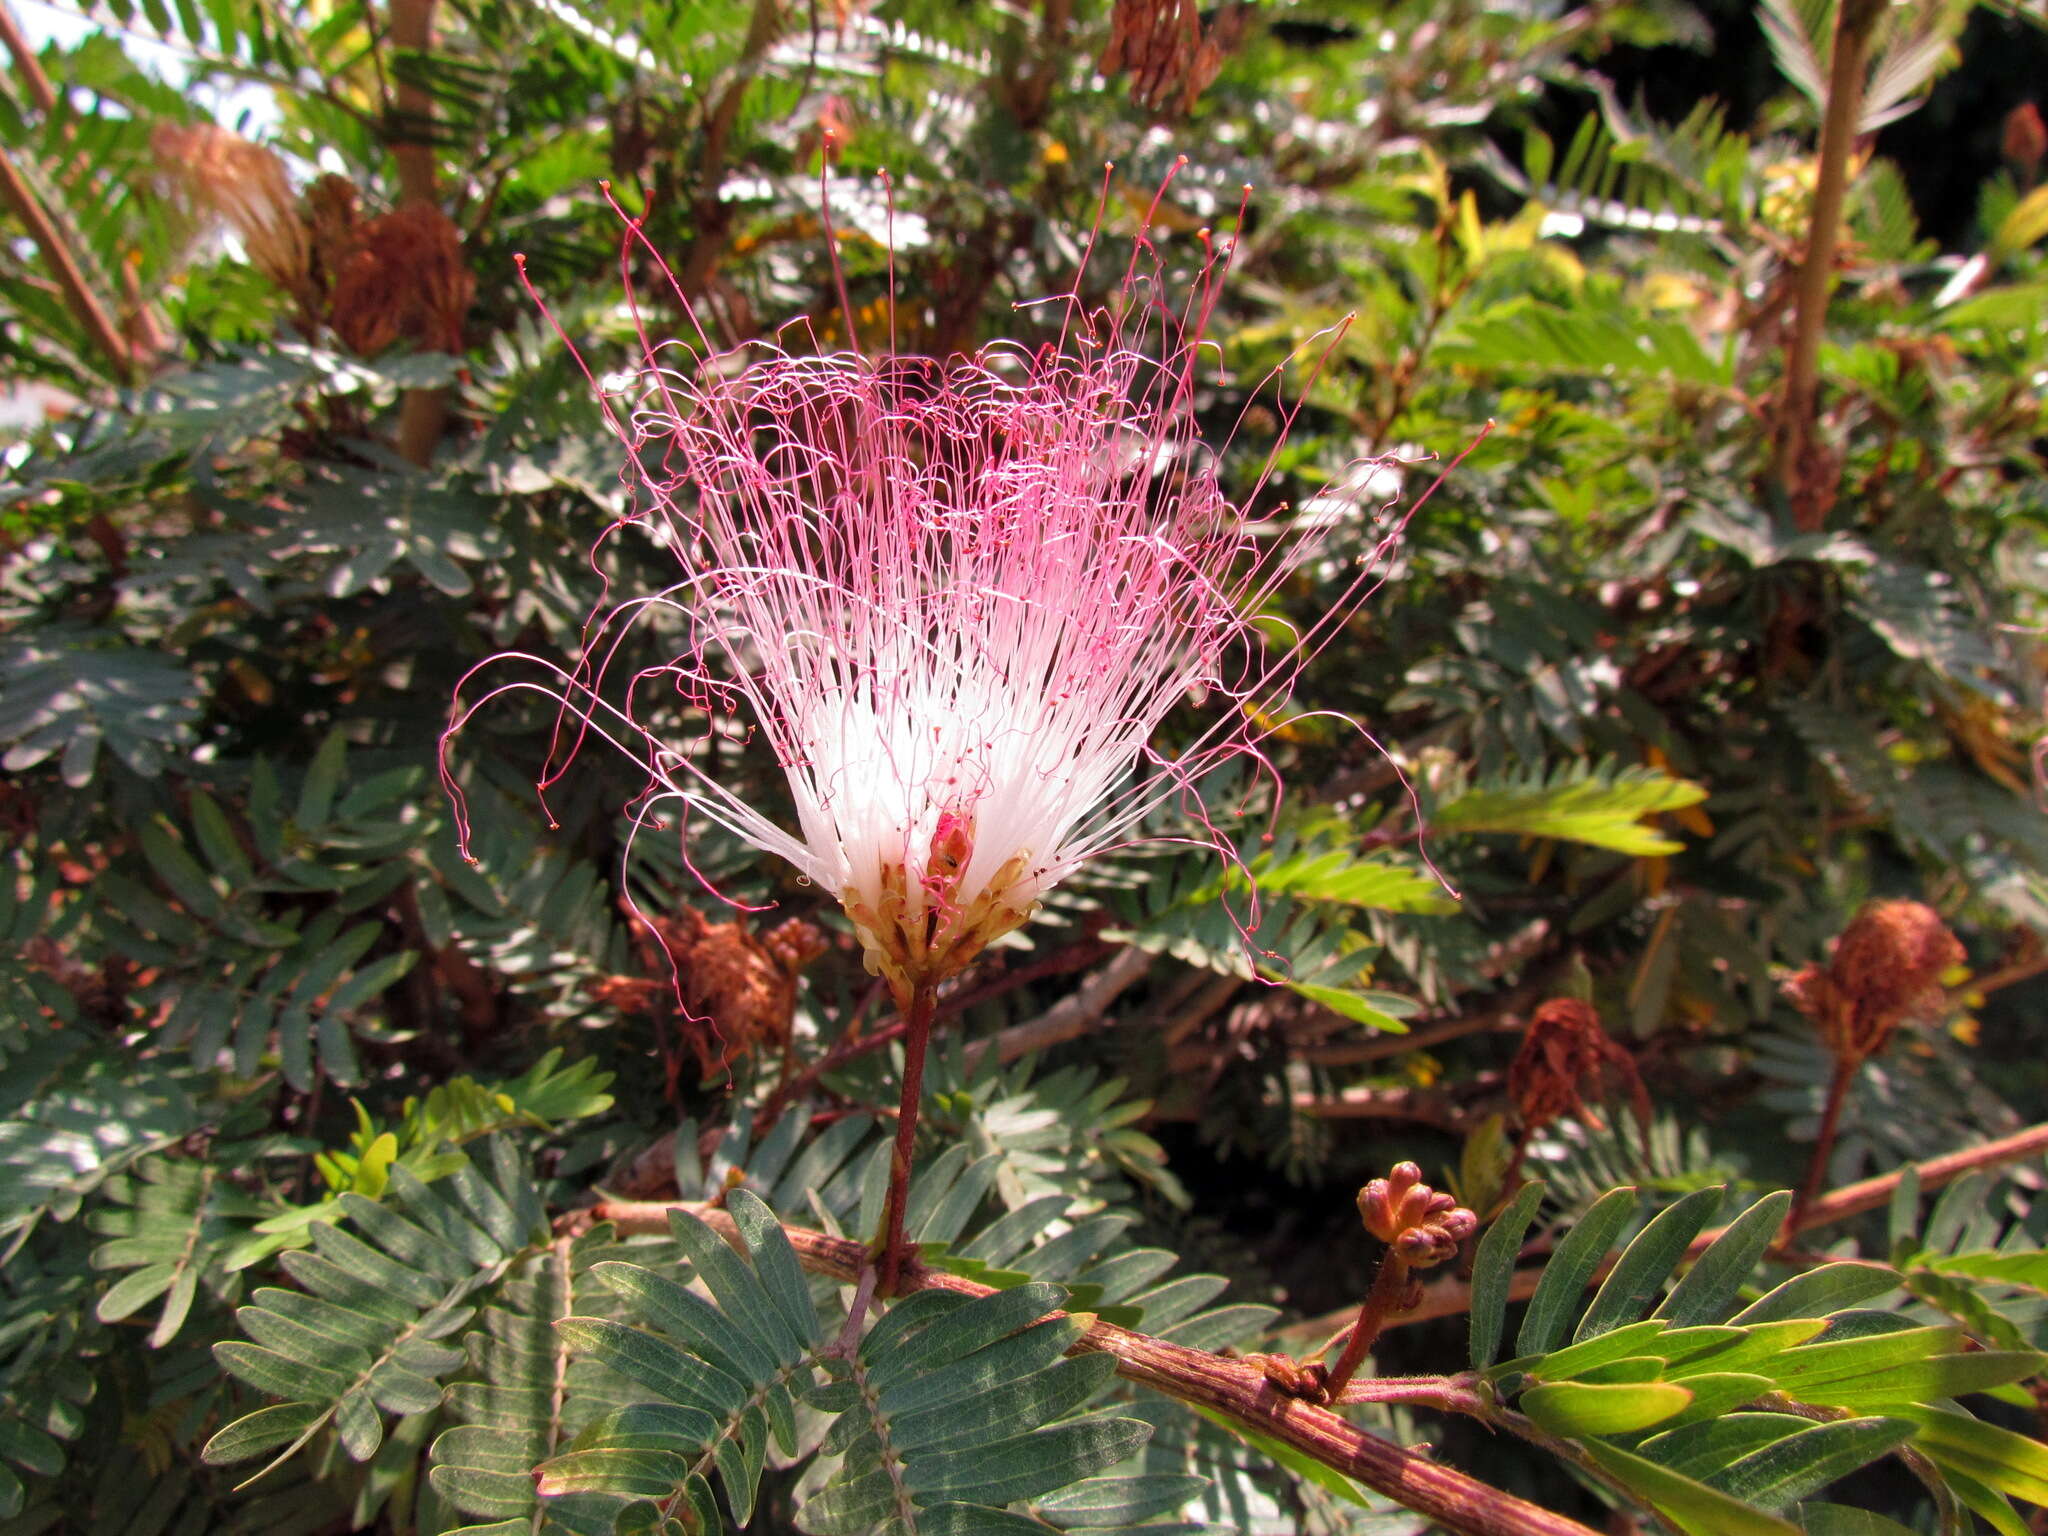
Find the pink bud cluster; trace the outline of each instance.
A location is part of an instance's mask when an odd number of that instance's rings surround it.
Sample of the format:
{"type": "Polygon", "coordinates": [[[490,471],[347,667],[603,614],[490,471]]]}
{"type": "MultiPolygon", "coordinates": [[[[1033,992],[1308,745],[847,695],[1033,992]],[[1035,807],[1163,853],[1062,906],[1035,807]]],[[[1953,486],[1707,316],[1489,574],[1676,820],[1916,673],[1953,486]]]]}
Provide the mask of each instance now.
{"type": "Polygon", "coordinates": [[[1357,1204],[1367,1232],[1389,1244],[1406,1264],[1415,1268],[1432,1267],[1455,1255],[1460,1245],[1477,1230],[1477,1215],[1459,1206],[1451,1195],[1438,1192],[1422,1182],[1422,1171],[1413,1161],[1396,1164],[1387,1177],[1370,1180],[1359,1192],[1357,1204]]]}
{"type": "MultiPolygon", "coordinates": [[[[588,728],[641,750],[657,781],[645,808],[669,801],[788,861],[844,904],[872,968],[903,998],[953,972],[1032,914],[1042,896],[1088,858],[1140,835],[1145,818],[1231,756],[1256,757],[1297,671],[1380,578],[1377,557],[1354,564],[1322,621],[1303,633],[1273,627],[1262,614],[1278,587],[1347,519],[1259,510],[1272,459],[1244,499],[1232,500],[1197,429],[1201,353],[1229,253],[1208,248],[1180,303],[1170,302],[1157,249],[1141,233],[1119,286],[1097,306],[1073,290],[1052,300],[1061,335],[1033,347],[1004,341],[951,359],[800,350],[766,342],[677,354],[675,342],[651,347],[635,410],[623,425],[644,524],[672,548],[681,569],[666,591],[629,598],[595,622],[582,662],[545,684],[588,728]],[[656,671],[710,720],[737,709],[767,738],[787,778],[794,828],[705,771],[698,752],[643,725],[632,689],[608,698],[604,675],[629,625],[659,612],[677,636],[674,657],[656,671]],[[1150,741],[1176,704],[1207,698],[1210,724],[1169,758],[1150,741]]],[[[1276,400],[1282,438],[1295,408],[1276,400]]]]}

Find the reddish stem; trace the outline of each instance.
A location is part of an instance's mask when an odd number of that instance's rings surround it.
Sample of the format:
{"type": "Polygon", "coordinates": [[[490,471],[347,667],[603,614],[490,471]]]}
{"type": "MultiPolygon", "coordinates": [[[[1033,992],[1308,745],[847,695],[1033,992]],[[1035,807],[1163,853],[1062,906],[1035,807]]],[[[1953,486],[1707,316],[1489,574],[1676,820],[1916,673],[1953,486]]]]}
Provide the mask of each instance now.
{"type": "Polygon", "coordinates": [[[1788,1216],[1785,1230],[1788,1235],[1798,1230],[1806,1212],[1820,1196],[1825,1184],[1829,1161],[1838,1134],[1841,1112],[1860,1062],[1857,1058],[1845,1054],[1837,1058],[1831,1078],[1821,1122],[1803,1186],[1788,1216]]]}
{"type": "Polygon", "coordinates": [[[883,1226],[879,1241],[880,1295],[894,1295],[903,1261],[910,1252],[904,1229],[913,1151],[921,1104],[924,1069],[934,1010],[934,992],[928,984],[915,985],[905,1016],[905,1065],[883,1226]]]}
{"type": "Polygon", "coordinates": [[[1350,1382],[1390,1316],[1407,1309],[1403,1306],[1409,1286],[1409,1265],[1391,1247],[1384,1256],[1372,1287],[1364,1301],[1343,1352],[1324,1385],[1329,1397],[1334,1402],[1350,1382]]]}

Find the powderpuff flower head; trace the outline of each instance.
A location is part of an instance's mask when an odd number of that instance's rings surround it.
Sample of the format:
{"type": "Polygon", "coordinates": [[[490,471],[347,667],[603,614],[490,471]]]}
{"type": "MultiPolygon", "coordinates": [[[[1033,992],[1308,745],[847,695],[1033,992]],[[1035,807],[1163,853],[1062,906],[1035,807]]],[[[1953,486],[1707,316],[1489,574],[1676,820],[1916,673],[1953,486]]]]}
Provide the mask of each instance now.
{"type": "MultiPolygon", "coordinates": [[[[1160,252],[1141,232],[1106,303],[1083,301],[1086,261],[1071,290],[1023,311],[1059,321],[1058,339],[939,359],[757,342],[733,348],[652,344],[619,428],[640,523],[666,542],[680,569],[665,591],[629,596],[592,620],[580,662],[535,684],[563,702],[569,748],[593,731],[643,758],[654,780],[640,814],[662,805],[704,818],[791,864],[841,903],[875,972],[904,1008],[1030,918],[1042,897],[1091,857],[1136,839],[1146,818],[1231,757],[1257,758],[1298,671],[1377,582],[1396,524],[1341,578],[1339,598],[1310,628],[1285,630],[1263,615],[1271,597],[1346,519],[1264,507],[1272,458],[1244,498],[1232,500],[1196,420],[1215,350],[1206,335],[1230,253],[1205,240],[1194,279],[1167,293],[1160,252]],[[606,677],[631,627],[663,612],[674,653],[653,669],[710,721],[738,713],[767,739],[786,779],[793,817],[749,801],[701,764],[699,751],[644,727],[637,692],[606,677]],[[1170,756],[1151,743],[1170,711],[1205,700],[1209,724],[1170,756]]],[[[1262,385],[1283,440],[1294,414],[1275,371],[1262,385]]],[[[1229,845],[1203,821],[1204,841],[1229,845]]]]}

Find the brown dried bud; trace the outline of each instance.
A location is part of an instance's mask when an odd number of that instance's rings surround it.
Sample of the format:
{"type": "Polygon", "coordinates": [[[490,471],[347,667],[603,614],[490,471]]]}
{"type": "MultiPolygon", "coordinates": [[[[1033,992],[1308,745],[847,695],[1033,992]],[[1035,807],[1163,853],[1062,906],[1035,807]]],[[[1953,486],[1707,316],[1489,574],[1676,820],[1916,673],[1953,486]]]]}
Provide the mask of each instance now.
{"type": "MultiPolygon", "coordinates": [[[[686,905],[672,916],[634,917],[630,925],[649,976],[608,976],[585,984],[591,999],[628,1015],[655,1016],[677,1032],[680,1044],[693,1052],[701,1073],[708,1077],[728,1069],[741,1057],[766,1045],[787,1045],[801,971],[827,949],[823,932],[802,918],[791,918],[758,937],[740,920],[716,924],[686,905]],[[670,972],[671,980],[649,979],[663,972],[670,972]]],[[[679,1054],[671,1054],[668,1064],[672,1088],[680,1066],[679,1054]]]]}
{"type": "Polygon", "coordinates": [[[1477,1215],[1459,1206],[1452,1196],[1438,1192],[1421,1182],[1421,1169],[1411,1161],[1397,1164],[1386,1178],[1370,1180],[1359,1192],[1357,1203],[1367,1231],[1390,1245],[1401,1259],[1412,1268],[1428,1268],[1453,1256],[1463,1241],[1477,1231],[1477,1215]]]}
{"type": "Polygon", "coordinates": [[[1281,1354],[1255,1353],[1244,1357],[1245,1363],[1259,1369],[1265,1380],[1283,1395],[1318,1405],[1328,1404],[1327,1373],[1319,1363],[1298,1361],[1281,1354]]]}
{"type": "Polygon", "coordinates": [[[1782,988],[1792,1004],[1813,1021],[1824,1043],[1835,1056],[1858,1062],[1882,1052],[1900,1022],[1934,1013],[1942,1003],[1941,975],[1967,958],[1962,945],[1932,909],[1916,901],[1898,900],[1869,903],[1838,937],[1829,965],[1808,964],[1789,979],[1782,988]]]}
{"type": "Polygon", "coordinates": [[[2013,108],[2004,119],[2001,146],[2002,157],[2024,178],[2030,181],[2037,175],[2044,158],[2048,158],[2048,128],[2035,102],[2027,101],[2013,108]]]}
{"type": "Polygon", "coordinates": [[[1606,1034],[1592,1005],[1574,998],[1553,998],[1540,1005],[1532,1016],[1522,1046],[1508,1072],[1508,1090],[1525,1130],[1534,1131],[1564,1116],[1585,1117],[1584,1095],[1590,1090],[1600,1100],[1628,1099],[1640,1124],[1647,1125],[1651,1115],[1647,1093],[1631,1053],[1606,1034]]]}

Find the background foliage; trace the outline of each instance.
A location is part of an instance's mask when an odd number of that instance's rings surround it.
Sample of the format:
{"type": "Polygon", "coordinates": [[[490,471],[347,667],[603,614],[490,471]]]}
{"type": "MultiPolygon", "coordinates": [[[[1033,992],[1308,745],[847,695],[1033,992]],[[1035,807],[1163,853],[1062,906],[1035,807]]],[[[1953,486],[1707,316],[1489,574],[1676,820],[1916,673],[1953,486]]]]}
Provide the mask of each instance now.
{"type": "MultiPolygon", "coordinates": [[[[1910,1],[1878,17],[1850,137],[1825,154],[1834,6],[1477,4],[1101,5],[106,0],[79,41],[13,48],[0,103],[8,179],[0,326],[9,375],[48,411],[8,439],[0,503],[0,1532],[611,1531],[672,1519],[766,1531],[1409,1531],[1422,1522],[1345,1477],[1066,1356],[1081,1311],[1200,1349],[1319,1349],[1372,1277],[1351,1189],[1411,1157],[1497,1225],[1465,1259],[1473,1316],[1387,1337],[1380,1369],[1456,1379],[1458,1403],[1354,1410],[1551,1507],[1696,1531],[2028,1530],[2010,1503],[2048,1500],[2037,1413],[2048,1267],[2030,1167],[1983,1175],[1765,1253],[1808,1163],[1838,1061],[1780,990],[1873,897],[1928,902],[1964,943],[1938,1005],[1850,1077],[1820,1182],[1834,1185],[2047,1119],[2035,1013],[2048,919],[2048,827],[2039,814],[2048,134],[2022,92],[2048,59],[2038,8],[1910,1]],[[1065,286],[1093,225],[1125,238],[1180,155],[1154,234],[1180,271],[1255,187],[1216,326],[1230,374],[1200,406],[1221,436],[1272,367],[1308,391],[1273,495],[1313,518],[1361,457],[1402,456],[1370,489],[1412,500],[1469,448],[1415,518],[1375,601],[1308,673],[1300,705],[1363,721],[1373,740],[1304,714],[1275,738],[1291,795],[1213,784],[1263,898],[1247,947],[1243,880],[1167,843],[1096,865],[944,1000],[912,1228],[993,1298],[921,1293],[842,1348],[843,1288],[804,1273],[776,1221],[865,1237],[877,1224],[898,1061],[845,921],[816,893],[707,829],[625,847],[636,768],[593,752],[538,799],[552,717],[509,697],[479,717],[449,760],[474,817],[474,863],[460,857],[434,749],[458,677],[499,649],[565,656],[599,594],[670,581],[668,551],[606,530],[628,495],[592,383],[524,289],[522,271],[600,378],[637,362],[636,323],[680,324],[603,184],[718,328],[748,336],[800,315],[844,335],[818,208],[828,195],[857,320],[894,301],[905,348],[941,352],[1036,330],[1021,302],[1065,286]],[[1538,1003],[1589,1000],[1626,1065],[1563,1117],[1539,1117],[1506,1071],[1538,1003]],[[689,1211],[650,1231],[576,1217],[600,1197],[723,1199],[744,1257],[689,1211]],[[1796,287],[1833,165],[1844,190],[1825,326],[1796,287]],[[1801,336],[1817,344],[1817,415],[1801,452],[1783,452],[1801,336]],[[1459,1413],[1510,1431],[1474,1462],[1459,1413]],[[1312,379],[1298,348],[1351,315],[1312,379]],[[1544,1275],[1532,1300],[1511,1283],[1518,1248],[1544,1275]]],[[[1283,601],[1318,614],[1377,535],[1346,525],[1283,601]]],[[[735,738],[707,766],[772,800],[774,763],[735,738]]],[[[1243,422],[1245,485],[1277,422],[1243,422]]]]}

